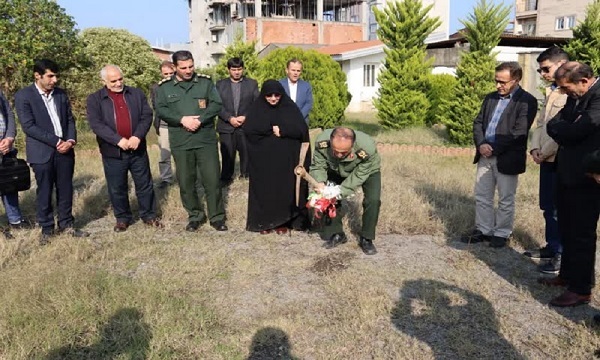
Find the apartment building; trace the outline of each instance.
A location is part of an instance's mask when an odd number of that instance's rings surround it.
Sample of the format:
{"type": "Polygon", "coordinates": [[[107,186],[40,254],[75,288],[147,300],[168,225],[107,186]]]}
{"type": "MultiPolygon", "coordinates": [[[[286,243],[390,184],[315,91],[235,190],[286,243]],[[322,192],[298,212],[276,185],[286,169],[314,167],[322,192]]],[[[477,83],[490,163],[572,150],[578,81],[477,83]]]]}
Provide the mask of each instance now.
{"type": "Polygon", "coordinates": [[[594,0],[515,0],[515,19],[514,34],[521,35],[569,38],[573,36],[572,30],[578,23],[584,19],[587,5],[594,0]]]}
{"type": "MultiPolygon", "coordinates": [[[[245,41],[257,41],[258,51],[272,43],[283,44],[324,46],[362,41],[375,38],[377,27],[372,8],[377,7],[384,8],[386,0],[188,0],[191,50],[196,60],[197,66],[211,66],[217,63],[227,47],[239,33],[245,41]]],[[[434,4],[431,14],[441,18],[442,24],[430,37],[431,41],[447,39],[449,34],[449,0],[423,0],[424,5],[434,4]]]]}

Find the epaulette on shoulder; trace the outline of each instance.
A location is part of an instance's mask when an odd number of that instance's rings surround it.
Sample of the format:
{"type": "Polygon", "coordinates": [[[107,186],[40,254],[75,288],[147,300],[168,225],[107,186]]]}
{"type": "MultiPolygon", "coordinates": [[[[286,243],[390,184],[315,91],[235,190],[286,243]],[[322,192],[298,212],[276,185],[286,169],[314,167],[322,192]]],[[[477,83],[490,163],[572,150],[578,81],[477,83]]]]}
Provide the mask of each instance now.
{"type": "Polygon", "coordinates": [[[211,76],[206,74],[200,73],[196,75],[200,76],[198,77],[203,77],[209,79],[211,79],[211,76]]]}
{"type": "Polygon", "coordinates": [[[159,81],[158,85],[160,86],[165,83],[171,80],[171,78],[163,78],[163,79],[159,81]]]}
{"type": "Polygon", "coordinates": [[[330,141],[328,140],[322,140],[324,141],[320,141],[317,143],[317,147],[320,149],[324,149],[329,148],[330,144],[330,141]]]}
{"type": "Polygon", "coordinates": [[[357,158],[358,157],[363,160],[367,159],[369,156],[369,155],[364,149],[360,149],[356,151],[357,158]]]}

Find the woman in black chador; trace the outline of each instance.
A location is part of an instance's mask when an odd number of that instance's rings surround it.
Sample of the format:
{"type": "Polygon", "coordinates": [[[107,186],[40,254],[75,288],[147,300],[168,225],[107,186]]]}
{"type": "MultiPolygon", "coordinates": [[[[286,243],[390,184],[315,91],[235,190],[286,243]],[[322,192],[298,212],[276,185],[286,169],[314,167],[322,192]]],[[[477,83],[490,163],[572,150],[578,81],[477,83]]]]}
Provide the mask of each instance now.
{"type": "MultiPolygon", "coordinates": [[[[308,128],[299,109],[286,93],[282,85],[277,80],[267,80],[263,85],[260,96],[254,102],[247,116],[244,129],[247,140],[249,163],[249,188],[248,211],[246,230],[266,234],[274,231],[284,235],[289,229],[304,230],[309,226],[306,207],[307,184],[303,179],[301,182],[298,206],[296,203],[296,176],[293,169],[298,165],[302,142],[309,142],[308,128]]],[[[310,163],[310,150],[305,157],[304,167],[308,170],[310,163]]]]}

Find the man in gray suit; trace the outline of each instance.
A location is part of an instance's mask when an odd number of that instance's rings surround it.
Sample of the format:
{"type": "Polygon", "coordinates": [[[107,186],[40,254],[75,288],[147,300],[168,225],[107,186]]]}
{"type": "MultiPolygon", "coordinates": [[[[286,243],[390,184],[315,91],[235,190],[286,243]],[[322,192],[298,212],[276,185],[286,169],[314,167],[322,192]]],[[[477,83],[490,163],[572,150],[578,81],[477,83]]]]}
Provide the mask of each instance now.
{"type": "Polygon", "coordinates": [[[294,59],[288,60],[286,67],[286,78],[280,80],[280,82],[283,86],[287,94],[296,104],[300,110],[304,118],[307,125],[309,125],[309,114],[313,106],[313,97],[311,85],[307,82],[300,79],[302,73],[303,65],[299,59],[294,59]]]}
{"type": "Polygon", "coordinates": [[[229,74],[229,78],[223,79],[217,82],[216,87],[222,100],[223,104],[218,116],[219,120],[217,126],[217,131],[219,132],[222,163],[221,175],[220,179],[222,187],[231,184],[234,171],[236,152],[239,153],[240,161],[240,177],[244,178],[248,178],[248,161],[245,136],[243,132],[243,126],[245,122],[245,118],[253,102],[259,95],[258,85],[256,80],[244,76],[244,63],[242,59],[235,57],[228,60],[227,65],[229,74]]]}

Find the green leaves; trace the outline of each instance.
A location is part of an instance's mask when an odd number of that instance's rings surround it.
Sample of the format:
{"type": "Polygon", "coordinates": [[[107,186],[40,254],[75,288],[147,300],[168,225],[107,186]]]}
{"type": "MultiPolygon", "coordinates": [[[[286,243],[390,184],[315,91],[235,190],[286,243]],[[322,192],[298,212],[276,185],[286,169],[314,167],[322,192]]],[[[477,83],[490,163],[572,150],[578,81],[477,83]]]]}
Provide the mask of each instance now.
{"type": "Polygon", "coordinates": [[[595,0],[586,7],[586,18],[573,29],[573,39],[563,49],[568,53],[571,60],[578,61],[588,64],[593,68],[595,73],[600,72],[600,0],[595,0]]]}
{"type": "Polygon", "coordinates": [[[257,73],[257,80],[261,83],[268,79],[279,79],[284,78],[287,61],[293,58],[300,59],[303,63],[302,79],[310,83],[312,87],[314,104],[310,116],[310,128],[328,128],[340,125],[343,119],[344,112],[350,101],[350,96],[347,90],[346,77],[339,64],[328,55],[320,53],[314,50],[304,50],[294,47],[277,49],[268,54],[265,58],[261,59],[257,73]]]}
{"type": "Polygon", "coordinates": [[[486,0],[480,0],[474,9],[472,14],[468,15],[467,19],[462,21],[466,28],[465,36],[469,42],[470,50],[462,54],[457,69],[458,82],[455,89],[455,96],[441,101],[440,110],[438,119],[447,127],[450,139],[453,143],[461,145],[471,145],[473,140],[473,122],[478,113],[483,100],[487,94],[495,90],[494,71],[496,64],[495,56],[492,52],[493,48],[499,43],[501,34],[508,23],[508,17],[511,8],[503,5],[494,5],[486,0]]]}
{"type": "Polygon", "coordinates": [[[405,0],[401,1],[388,2],[385,8],[381,10],[374,8],[375,17],[379,25],[378,34],[382,42],[386,45],[384,66],[378,77],[380,85],[379,96],[374,102],[381,124],[388,129],[399,129],[411,126],[425,124],[426,119],[430,105],[427,95],[430,87],[428,77],[432,67],[432,59],[426,61],[425,40],[441,23],[439,18],[430,18],[428,14],[433,5],[424,8],[420,0],[405,0]]]}
{"type": "Polygon", "coordinates": [[[65,13],[64,9],[57,5],[55,1],[45,0],[0,0],[0,55],[0,88],[11,97],[15,92],[33,81],[33,74],[32,67],[35,59],[48,58],[57,62],[63,71],[85,62],[84,60],[82,44],[77,35],[73,18],[65,13]]]}

